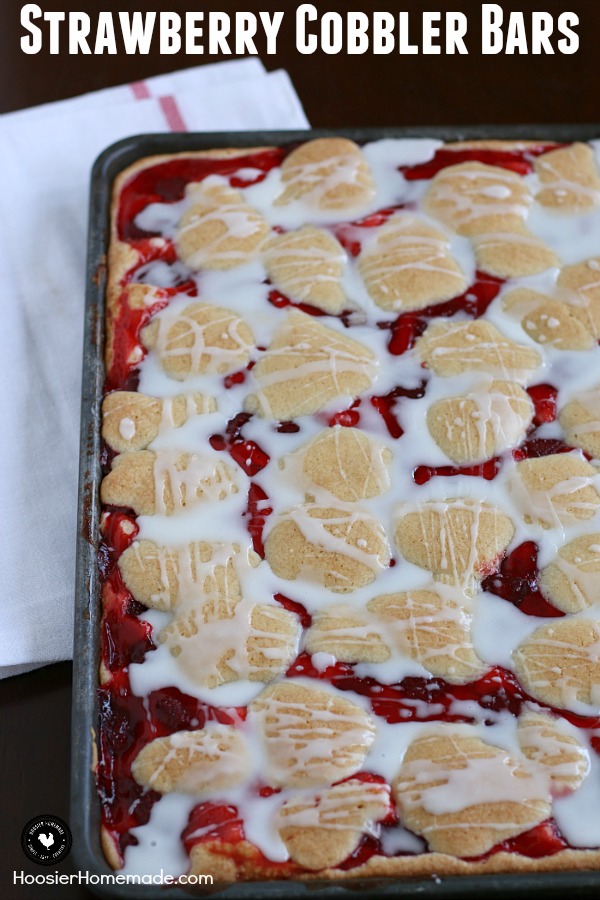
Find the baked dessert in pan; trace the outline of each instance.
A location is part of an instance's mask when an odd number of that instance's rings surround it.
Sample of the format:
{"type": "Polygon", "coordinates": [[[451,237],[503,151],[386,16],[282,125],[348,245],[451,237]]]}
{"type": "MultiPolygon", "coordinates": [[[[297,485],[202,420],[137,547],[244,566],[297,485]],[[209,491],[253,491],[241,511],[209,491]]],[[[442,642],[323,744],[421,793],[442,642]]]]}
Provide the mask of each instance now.
{"type": "Polygon", "coordinates": [[[108,273],[101,551],[103,627],[97,779],[102,809],[102,843],[109,863],[127,872],[209,873],[218,881],[466,873],[600,867],[600,278],[600,145],[493,141],[378,140],[360,147],[341,136],[289,146],[215,150],[142,159],[119,175],[114,188],[108,273]]]}

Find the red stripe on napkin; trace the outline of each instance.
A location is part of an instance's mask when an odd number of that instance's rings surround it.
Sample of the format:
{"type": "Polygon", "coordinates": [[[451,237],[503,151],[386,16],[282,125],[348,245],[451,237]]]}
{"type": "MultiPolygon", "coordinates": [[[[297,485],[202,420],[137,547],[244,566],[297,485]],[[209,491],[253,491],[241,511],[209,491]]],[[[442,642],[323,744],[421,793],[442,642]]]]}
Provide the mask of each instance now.
{"type": "Polygon", "coordinates": [[[130,87],[136,99],[140,100],[150,98],[151,94],[146,82],[142,81],[130,83],[130,87]]]}
{"type": "Polygon", "coordinates": [[[159,98],[159,102],[168,125],[171,131],[178,132],[185,132],[188,130],[176,100],[174,96],[165,96],[159,98]]]}

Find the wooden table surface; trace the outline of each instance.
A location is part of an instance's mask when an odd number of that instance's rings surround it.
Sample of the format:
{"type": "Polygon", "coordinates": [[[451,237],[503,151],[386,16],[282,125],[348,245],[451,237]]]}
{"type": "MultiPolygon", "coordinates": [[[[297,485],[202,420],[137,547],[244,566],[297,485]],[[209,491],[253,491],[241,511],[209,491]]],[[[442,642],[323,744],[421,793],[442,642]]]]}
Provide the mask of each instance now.
{"type": "MultiPolygon", "coordinates": [[[[451,7],[469,15],[468,56],[328,56],[322,53],[302,57],[294,47],[293,18],[294,3],[290,5],[279,39],[277,56],[261,56],[268,69],[286,68],[290,74],[312,125],[324,127],[493,123],[573,123],[600,121],[598,98],[598,40],[600,36],[600,3],[590,0],[546,0],[541,4],[524,0],[503,3],[504,11],[543,9],[557,16],[566,8],[580,15],[581,48],[574,56],[482,56],[479,50],[479,2],[456,2],[451,7]]],[[[53,888],[12,886],[12,870],[36,874],[45,871],[25,860],[20,847],[20,831],[28,819],[39,813],[53,813],[68,820],[71,664],[63,663],[0,682],[1,731],[0,736],[0,781],[2,845],[0,881],[2,896],[13,898],[90,898],[84,887],[53,888]]],[[[19,50],[21,0],[0,0],[0,113],[77,94],[216,59],[199,56],[75,56],[25,55],[19,50]]],[[[226,9],[230,4],[192,4],[178,0],[139,3],[122,1],[113,8],[135,10],[226,9]]],[[[443,8],[444,4],[409,2],[400,3],[380,2],[374,8],[391,11],[443,8]]],[[[67,3],[43,2],[44,10],[87,10],[111,7],[91,2],[67,3]]],[[[235,7],[253,11],[283,9],[287,4],[249,1],[235,7]]],[[[319,10],[361,9],[360,3],[317,3],[319,10]]],[[[68,859],[59,870],[71,871],[68,859]]]]}

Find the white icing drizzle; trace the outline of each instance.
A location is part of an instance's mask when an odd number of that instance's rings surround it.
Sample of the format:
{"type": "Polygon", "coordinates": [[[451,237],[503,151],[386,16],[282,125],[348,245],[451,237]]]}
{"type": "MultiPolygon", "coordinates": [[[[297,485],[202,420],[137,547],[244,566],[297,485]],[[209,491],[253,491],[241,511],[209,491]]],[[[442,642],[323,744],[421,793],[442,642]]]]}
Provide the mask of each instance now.
{"type": "MultiPolygon", "coordinates": [[[[480,756],[474,758],[466,755],[454,741],[454,758],[462,762],[461,767],[451,768],[439,766],[436,775],[444,780],[435,784],[431,769],[424,770],[420,759],[403,763],[402,770],[403,779],[415,781],[410,790],[403,793],[403,804],[410,808],[420,806],[433,815],[439,816],[459,812],[473,805],[499,803],[505,801],[526,805],[548,794],[548,780],[544,773],[533,770],[528,773],[529,777],[519,777],[515,772],[523,769],[523,760],[513,760],[506,756],[499,761],[497,756],[480,756]]],[[[437,733],[429,738],[433,745],[437,740],[437,733]]],[[[476,823],[470,821],[469,826],[473,827],[476,823]]]]}
{"type": "Polygon", "coordinates": [[[186,374],[186,379],[203,372],[213,373],[231,369],[243,363],[244,357],[251,346],[240,332],[243,321],[224,309],[220,318],[210,318],[205,322],[198,321],[198,317],[188,310],[178,310],[173,305],[157,314],[156,319],[159,324],[156,346],[156,351],[160,358],[165,360],[181,358],[189,360],[189,368],[186,374]],[[234,346],[220,346],[207,341],[207,332],[219,326],[222,328],[221,338],[227,341],[234,346]],[[173,338],[172,333],[173,325],[183,325],[183,329],[178,331],[177,338],[173,338]],[[190,335],[192,339],[191,345],[187,346],[190,335]]]}
{"type": "Polygon", "coordinates": [[[493,168],[493,170],[478,167],[474,169],[461,169],[460,178],[469,181],[487,180],[491,183],[484,189],[474,185],[460,192],[456,189],[455,180],[458,174],[453,170],[443,170],[436,175],[435,192],[436,198],[449,207],[455,220],[461,224],[468,224],[483,217],[512,215],[525,219],[532,201],[531,194],[522,189],[523,185],[520,179],[513,173],[493,168]],[[494,203],[495,200],[512,198],[514,192],[519,195],[509,204],[494,203]],[[483,195],[484,199],[478,199],[483,195]]]}
{"type": "Polygon", "coordinates": [[[343,659],[350,661],[359,658],[372,647],[374,638],[387,649],[390,658],[384,662],[382,673],[378,663],[368,664],[368,672],[382,682],[399,682],[405,675],[418,674],[441,674],[438,663],[439,657],[452,662],[443,669],[449,680],[468,681],[477,677],[485,669],[475,656],[470,635],[471,616],[468,607],[471,601],[464,595],[443,586],[431,585],[427,588],[441,599],[437,601],[420,596],[418,601],[409,593],[400,599],[390,599],[379,613],[372,609],[357,610],[351,603],[330,607],[323,618],[318,619],[306,636],[324,648],[330,647],[333,643],[344,648],[343,659]],[[457,665],[470,673],[456,679],[457,665]],[[343,623],[344,618],[357,624],[343,623]],[[411,660],[419,664],[416,670],[411,660]]]}
{"type": "Polygon", "coordinates": [[[414,502],[402,505],[398,510],[399,528],[402,524],[402,517],[410,513],[416,513],[420,530],[421,545],[425,548],[426,560],[426,568],[430,571],[467,591],[471,590],[478,575],[478,539],[481,527],[481,517],[484,512],[492,516],[493,522],[489,531],[496,533],[498,529],[498,519],[503,511],[482,501],[477,501],[466,497],[447,500],[432,500],[422,504],[414,502]],[[428,534],[427,523],[432,516],[435,522],[434,532],[440,540],[434,543],[428,534]],[[460,547],[466,543],[468,553],[466,559],[460,552],[460,547]],[[448,514],[453,511],[459,514],[460,518],[448,514]]]}
{"type": "Polygon", "coordinates": [[[169,489],[174,513],[178,513],[199,500],[217,501],[225,499],[229,494],[238,490],[237,485],[233,479],[230,471],[218,457],[205,454],[189,454],[182,459],[179,450],[157,450],[153,471],[155,490],[155,506],[157,514],[172,515],[166,493],[169,489]]]}
{"type": "MultiPolygon", "coordinates": [[[[562,833],[572,846],[583,848],[597,847],[600,843],[600,819],[598,812],[600,801],[600,761],[596,752],[591,748],[589,752],[590,766],[590,771],[582,786],[577,790],[566,796],[556,798],[553,804],[553,813],[558,826],[562,833]]],[[[580,730],[577,739],[586,741],[580,730]]]]}
{"type": "Polygon", "coordinates": [[[479,657],[491,665],[500,665],[510,670],[514,668],[512,653],[520,643],[541,625],[552,622],[554,620],[525,615],[514,605],[493,594],[482,592],[474,600],[475,607],[472,634],[475,648],[479,657]]]}
{"type": "MultiPolygon", "coordinates": [[[[377,290],[387,295],[390,291],[389,280],[404,272],[410,299],[410,282],[415,273],[436,273],[454,280],[454,294],[460,293],[464,286],[464,276],[462,271],[455,269],[454,261],[451,256],[449,242],[444,236],[436,237],[417,233],[430,223],[425,220],[421,220],[410,214],[400,213],[391,218],[380,231],[375,241],[368,242],[366,250],[359,259],[362,278],[369,284],[371,291],[377,290]]],[[[399,310],[410,305],[403,296],[395,300],[393,308],[399,310]]]]}
{"type": "Polygon", "coordinates": [[[341,280],[337,270],[346,263],[346,253],[340,245],[321,246],[314,242],[307,247],[307,239],[301,230],[293,234],[288,233],[285,243],[272,243],[265,248],[264,257],[267,268],[283,264],[295,267],[294,271],[286,278],[285,289],[292,298],[299,301],[304,301],[310,298],[311,288],[316,284],[337,284],[341,280]]]}
{"type": "Polygon", "coordinates": [[[180,836],[186,825],[190,813],[198,801],[194,796],[175,793],[165,795],[153,806],[148,823],[131,829],[131,833],[139,843],[127,846],[123,874],[140,875],[158,875],[164,870],[175,877],[186,873],[189,868],[189,858],[185,850],[180,836]]]}
{"type": "Polygon", "coordinates": [[[288,192],[292,198],[299,197],[307,207],[326,208],[329,204],[326,198],[338,188],[347,185],[364,187],[367,199],[369,194],[370,175],[360,152],[345,152],[312,162],[288,162],[283,169],[284,174],[282,178],[284,189],[282,193],[275,201],[275,205],[289,202],[286,196],[288,192]]]}
{"type": "MultiPolygon", "coordinates": [[[[351,505],[346,506],[346,511],[335,517],[319,518],[318,513],[319,508],[314,504],[308,504],[290,509],[287,515],[298,527],[307,542],[332,553],[337,553],[348,557],[377,572],[384,570],[386,562],[377,552],[370,552],[358,542],[354,545],[341,536],[334,533],[329,529],[341,528],[347,534],[356,523],[366,523],[372,531],[376,527],[375,535],[381,540],[385,541],[385,536],[381,528],[367,520],[364,514],[351,505]],[[316,511],[317,515],[311,517],[310,510],[316,511]]],[[[339,501],[335,504],[340,508],[339,501]]],[[[268,536],[268,529],[264,532],[268,536]]],[[[341,572],[339,577],[343,577],[341,572]]]]}
{"type": "MultiPolygon", "coordinates": [[[[161,404],[161,419],[158,434],[159,436],[168,435],[177,427],[174,414],[174,397],[163,397],[161,404]]],[[[204,398],[202,409],[198,409],[198,401],[190,394],[185,394],[185,401],[186,408],[185,413],[185,421],[202,411],[209,412],[211,401],[204,398]]]]}
{"type": "MultiPolygon", "coordinates": [[[[390,786],[377,783],[367,784],[351,780],[342,783],[314,798],[299,796],[291,799],[279,811],[279,827],[309,828],[316,827],[329,831],[357,830],[357,820],[360,816],[358,804],[369,807],[369,803],[379,807],[380,815],[384,813],[390,801],[390,786]]],[[[367,818],[360,829],[366,834],[377,837],[381,830],[377,821],[367,818]]]]}
{"type": "Polygon", "coordinates": [[[600,560],[600,544],[591,544],[586,549],[585,556],[576,558],[574,562],[570,562],[563,556],[559,554],[552,562],[567,578],[580,610],[584,610],[590,606],[600,602],[600,593],[598,589],[600,578],[598,567],[600,560]]]}
{"type": "Polygon", "coordinates": [[[241,240],[261,234],[264,229],[264,224],[260,215],[235,192],[230,190],[226,179],[212,175],[199,184],[190,184],[186,193],[190,204],[188,208],[188,218],[184,224],[179,223],[175,238],[178,244],[186,234],[202,227],[203,234],[210,233],[212,237],[191,253],[185,261],[190,268],[196,270],[206,266],[210,268],[242,264],[248,259],[248,251],[231,246],[231,241],[241,240]]]}
{"type": "Polygon", "coordinates": [[[546,716],[544,721],[533,719],[519,723],[519,739],[522,747],[529,750],[528,758],[535,764],[546,766],[552,779],[574,779],[585,778],[589,773],[591,764],[589,750],[582,744],[565,743],[565,737],[572,737],[574,729],[563,719],[550,720],[546,716]],[[567,750],[569,756],[561,761],[556,760],[567,750]]]}
{"type": "Polygon", "coordinates": [[[119,432],[124,440],[130,441],[134,436],[136,432],[136,426],[134,420],[128,417],[124,417],[120,420],[119,427],[119,432]]]}
{"type": "Polygon", "coordinates": [[[149,787],[154,789],[162,778],[169,765],[176,760],[182,765],[183,771],[177,782],[177,789],[194,793],[193,788],[195,777],[194,769],[198,764],[202,765],[204,779],[209,780],[211,767],[220,780],[225,779],[234,783],[240,780],[243,771],[244,757],[247,750],[243,737],[239,731],[234,731],[227,726],[212,724],[200,734],[192,731],[182,731],[172,734],[168,739],[169,749],[148,779],[149,787]]]}
{"type": "Polygon", "coordinates": [[[155,545],[142,556],[139,549],[139,542],[135,541],[131,546],[140,567],[144,567],[156,561],[159,565],[161,590],[151,596],[152,602],[159,608],[170,608],[173,589],[169,575],[169,570],[174,575],[177,604],[180,608],[194,605],[203,592],[205,604],[210,598],[215,604],[220,596],[216,586],[221,583],[224,600],[235,596],[237,588],[236,555],[239,551],[239,546],[223,544],[210,544],[210,558],[205,560],[206,550],[197,541],[175,548],[155,545]],[[169,562],[173,563],[171,571],[168,567],[169,562]]]}
{"type": "Polygon", "coordinates": [[[567,433],[571,439],[577,435],[600,433],[600,385],[591,390],[578,394],[575,400],[583,409],[586,415],[590,417],[588,422],[581,422],[573,425],[567,429],[567,433]]]}
{"type": "Polygon", "coordinates": [[[457,398],[459,409],[458,417],[447,423],[446,438],[449,442],[459,439],[461,447],[466,449],[470,461],[484,460],[489,457],[518,445],[524,436],[526,427],[530,422],[534,405],[530,404],[529,415],[523,411],[520,397],[511,396],[499,388],[493,388],[493,378],[484,376],[475,390],[457,398]],[[486,447],[489,429],[492,434],[493,444],[491,453],[486,452],[486,447]],[[473,441],[473,429],[467,427],[469,423],[475,426],[475,441],[473,441]]]}
{"type": "Polygon", "coordinates": [[[305,704],[269,696],[265,700],[261,709],[250,714],[262,734],[263,747],[268,756],[269,763],[267,777],[272,784],[287,785],[296,783],[307,774],[314,781],[328,783],[337,770],[342,778],[359,770],[363,758],[374,738],[375,726],[371,718],[358,706],[353,711],[336,712],[331,701],[327,702],[324,708],[314,708],[308,718],[305,704]]]}
{"type": "Polygon", "coordinates": [[[279,633],[282,612],[279,607],[268,605],[259,607],[248,598],[235,603],[233,610],[227,610],[228,615],[215,615],[206,611],[206,602],[200,610],[192,608],[182,611],[160,637],[176,656],[177,663],[188,677],[202,685],[212,687],[224,682],[241,680],[267,681],[280,674],[297,653],[299,628],[291,639],[284,633],[279,633]]]}
{"type": "MultiPolygon", "coordinates": [[[[585,488],[595,488],[597,492],[600,487],[600,475],[575,475],[557,482],[547,489],[536,489],[524,483],[523,478],[517,470],[514,476],[514,480],[509,489],[514,493],[518,507],[524,516],[529,516],[532,520],[541,522],[544,527],[556,528],[564,531],[564,528],[576,523],[581,517],[581,513],[589,514],[588,519],[596,518],[600,512],[600,495],[594,500],[579,499],[574,496],[585,488]]],[[[572,456],[581,460],[581,454],[575,450],[572,456]]]]}
{"type": "MultiPolygon", "coordinates": [[[[392,451],[380,441],[371,439],[367,442],[359,441],[355,430],[338,425],[328,429],[327,446],[332,442],[335,450],[335,463],[334,472],[341,478],[343,491],[353,494],[353,501],[365,500],[371,490],[377,494],[385,492],[390,486],[389,466],[392,458],[392,451]],[[350,442],[352,447],[353,463],[358,459],[362,472],[361,479],[357,484],[354,466],[351,472],[345,466],[343,449],[347,451],[350,442]]],[[[286,480],[299,484],[304,483],[305,490],[317,496],[325,505],[327,495],[333,493],[323,486],[314,482],[306,473],[306,455],[315,451],[314,444],[310,443],[293,451],[280,461],[280,467],[284,472],[286,480]]]]}
{"type": "Polygon", "coordinates": [[[275,360],[279,357],[285,360],[284,367],[276,367],[270,372],[261,371],[258,384],[257,397],[264,416],[274,417],[265,389],[280,384],[283,380],[296,381],[302,390],[302,382],[310,380],[312,390],[319,389],[319,393],[328,398],[333,390],[338,397],[342,398],[346,395],[339,377],[345,373],[361,374],[370,381],[374,379],[379,365],[378,361],[365,354],[357,358],[355,351],[340,340],[336,339],[335,331],[328,336],[328,345],[317,344],[312,335],[307,334],[306,340],[297,342],[292,346],[285,346],[268,349],[268,357],[275,360]]]}
{"type": "Polygon", "coordinates": [[[554,636],[554,629],[550,624],[544,629],[537,630],[528,637],[526,648],[518,647],[513,652],[513,658],[517,658],[526,670],[533,687],[531,692],[552,688],[558,689],[561,702],[560,707],[585,716],[598,716],[600,709],[600,684],[594,677],[600,664],[600,622],[593,619],[594,612],[587,611],[578,616],[590,622],[590,631],[595,639],[590,644],[583,646],[554,636]],[[592,671],[588,689],[582,678],[581,669],[589,667],[592,671]],[[562,666],[552,664],[555,657],[563,662],[562,666]],[[589,703],[581,699],[582,695],[589,694],[589,703]]]}

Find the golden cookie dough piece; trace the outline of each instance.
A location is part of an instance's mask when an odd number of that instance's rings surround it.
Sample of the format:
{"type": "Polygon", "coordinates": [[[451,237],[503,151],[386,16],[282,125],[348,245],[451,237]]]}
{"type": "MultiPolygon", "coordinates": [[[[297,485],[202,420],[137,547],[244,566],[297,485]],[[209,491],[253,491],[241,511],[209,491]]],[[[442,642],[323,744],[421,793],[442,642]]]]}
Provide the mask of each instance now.
{"type": "Polygon", "coordinates": [[[600,386],[592,390],[582,393],[563,407],[559,415],[559,421],[564,433],[567,443],[581,448],[596,459],[600,458],[600,386]]]}
{"type": "Polygon", "coordinates": [[[256,604],[251,610],[251,632],[246,642],[246,651],[249,671],[248,679],[254,681],[269,682],[286,671],[297,655],[299,638],[302,630],[298,616],[274,604],[256,604]]]}
{"type": "Polygon", "coordinates": [[[544,206],[559,210],[576,211],[584,211],[600,205],[600,179],[593,149],[588,144],[576,142],[566,147],[559,148],[537,157],[534,164],[535,171],[540,181],[540,189],[536,196],[537,202],[544,206]]]}
{"type": "Polygon", "coordinates": [[[306,869],[315,871],[338,865],[351,855],[358,846],[364,833],[373,834],[378,822],[385,818],[390,809],[390,789],[388,785],[379,783],[369,783],[356,779],[351,779],[324,790],[317,795],[293,795],[284,802],[277,815],[277,828],[292,861],[306,869]]]}
{"type": "Polygon", "coordinates": [[[309,443],[303,452],[303,473],[312,482],[328,491],[341,501],[350,503],[377,496],[388,490],[390,485],[388,467],[392,460],[392,453],[388,448],[375,441],[359,429],[336,426],[325,430],[309,443]]]}
{"type": "Polygon", "coordinates": [[[266,352],[257,363],[252,372],[260,391],[246,398],[245,409],[249,412],[277,420],[286,420],[317,412],[337,397],[355,397],[369,388],[376,372],[377,362],[369,349],[356,341],[322,325],[309,315],[292,310],[266,352]]]}
{"type": "Polygon", "coordinates": [[[581,712],[581,704],[594,708],[597,714],[600,710],[600,623],[588,618],[575,618],[568,616],[538,628],[513,651],[515,670],[524,688],[532,697],[555,708],[581,712]]]}
{"type": "Polygon", "coordinates": [[[149,515],[160,514],[169,516],[180,512],[198,502],[222,500],[238,490],[233,470],[216,456],[183,452],[179,450],[145,450],[121,454],[114,459],[111,472],[103,479],[101,486],[101,501],[105,504],[132,508],[137,515],[149,515]]]}
{"type": "Polygon", "coordinates": [[[539,583],[543,594],[554,606],[566,613],[576,613],[600,602],[600,531],[578,537],[561,547],[555,560],[541,570],[539,583]]]}
{"type": "Polygon", "coordinates": [[[270,230],[269,225],[260,213],[247,204],[240,192],[222,184],[201,182],[190,184],[185,193],[193,201],[180,220],[174,240],[178,255],[190,269],[197,271],[203,269],[226,270],[248,263],[257,256],[270,230]]]}
{"type": "Polygon", "coordinates": [[[159,641],[165,644],[176,659],[178,666],[192,682],[211,689],[226,683],[242,680],[268,683],[284,673],[297,655],[301,627],[296,615],[276,605],[258,604],[245,600],[233,605],[223,615],[221,610],[216,613],[212,603],[184,610],[159,634],[159,641]]]}
{"type": "Polygon", "coordinates": [[[375,187],[370,169],[359,147],[353,141],[340,137],[314,139],[302,144],[286,157],[281,166],[281,177],[283,191],[275,201],[275,206],[281,206],[300,200],[312,208],[323,210],[346,210],[366,205],[375,195],[375,187]]]}
{"type": "Polygon", "coordinates": [[[540,365],[542,360],[537,352],[506,337],[491,323],[481,319],[457,322],[433,321],[416,344],[417,351],[423,362],[437,375],[448,377],[468,371],[481,371],[510,380],[527,379],[540,365]]]}
{"type": "Polygon", "coordinates": [[[419,663],[433,675],[442,677],[451,684],[464,684],[477,678],[487,670],[488,666],[479,659],[473,647],[470,630],[472,617],[465,607],[466,598],[459,593],[454,595],[423,589],[377,596],[367,604],[368,611],[378,617],[388,638],[398,651],[419,663]]]}
{"type": "Polygon", "coordinates": [[[402,822],[406,827],[425,838],[431,851],[464,858],[481,856],[496,845],[528,830],[548,818],[551,812],[547,777],[530,771],[519,761],[514,759],[503,749],[485,742],[476,736],[454,731],[450,725],[413,740],[408,748],[393,787],[402,822]]]}
{"type": "Polygon", "coordinates": [[[178,792],[202,796],[217,791],[224,790],[241,782],[248,775],[250,754],[246,741],[240,731],[226,725],[213,725],[202,730],[177,732],[167,737],[158,738],[143,747],[133,762],[131,769],[135,780],[143,787],[163,793],[178,792]]]}
{"type": "Polygon", "coordinates": [[[600,340],[600,257],[593,257],[579,263],[562,268],[557,279],[557,285],[559,297],[569,304],[571,314],[579,319],[596,340],[600,340]]]}
{"type": "Polygon", "coordinates": [[[316,611],[312,618],[312,624],[306,633],[305,650],[312,655],[321,652],[333,655],[338,661],[350,663],[380,663],[388,661],[391,657],[389,635],[384,635],[382,624],[375,615],[371,615],[368,610],[356,607],[350,604],[336,604],[316,611]]]}
{"type": "Polygon", "coordinates": [[[179,381],[201,374],[225,374],[244,367],[248,362],[254,343],[252,332],[246,323],[232,311],[206,303],[193,303],[174,316],[168,312],[155,319],[141,331],[141,338],[147,348],[156,352],[159,363],[169,377],[179,381]]]}
{"type": "Polygon", "coordinates": [[[397,520],[395,536],[397,545],[406,560],[431,572],[435,580],[464,587],[471,587],[473,582],[485,577],[495,570],[503,553],[514,535],[514,526],[510,518],[498,509],[486,503],[468,499],[450,499],[442,501],[426,501],[416,510],[405,513],[397,520]]]}
{"type": "Polygon", "coordinates": [[[522,233],[524,220],[533,199],[525,181],[517,174],[505,169],[476,162],[466,162],[444,168],[432,178],[425,199],[425,207],[428,212],[462,235],[470,237],[483,234],[522,233]]]}
{"type": "Polygon", "coordinates": [[[126,587],[137,601],[151,608],[168,611],[181,604],[201,600],[205,603],[210,599],[218,608],[231,609],[241,598],[241,591],[235,563],[240,550],[239,545],[213,544],[206,542],[195,542],[177,547],[162,546],[148,540],[135,541],[118,559],[118,566],[126,587]]]}
{"type": "Polygon", "coordinates": [[[268,766],[267,772],[269,784],[284,787],[317,787],[334,783],[355,774],[361,767],[375,737],[376,727],[372,719],[361,707],[338,695],[301,684],[290,678],[265,689],[249,706],[249,717],[261,729],[268,766]]]}
{"type": "Polygon", "coordinates": [[[304,302],[331,314],[338,314],[349,305],[341,283],[346,259],[345,251],[333,235],[326,231],[312,226],[305,226],[300,229],[272,236],[264,248],[264,260],[267,274],[275,287],[295,302],[304,302]]]}
{"type": "Polygon", "coordinates": [[[592,348],[595,342],[592,334],[584,322],[575,314],[572,306],[558,299],[541,294],[529,288],[520,288],[507,293],[502,300],[503,309],[520,320],[521,325],[528,336],[538,343],[564,350],[586,350],[592,348]]]}
{"type": "Polygon", "coordinates": [[[467,395],[444,398],[432,404],[427,411],[427,422],[430,433],[436,443],[452,461],[462,464],[482,461],[515,447],[523,440],[533,417],[534,409],[531,399],[521,386],[514,382],[494,381],[467,395]]]}
{"type": "Polygon", "coordinates": [[[578,521],[592,518],[600,508],[600,496],[592,480],[599,474],[597,469],[584,459],[579,452],[551,454],[544,457],[521,460],[516,465],[511,486],[515,502],[522,512],[524,520],[527,524],[536,523],[546,528],[573,524],[578,521]]]}
{"type": "MultiPolygon", "coordinates": [[[[267,860],[254,844],[245,839],[224,840],[217,830],[205,837],[192,846],[189,852],[190,864],[188,875],[196,875],[205,877],[206,873],[211,873],[215,884],[221,884],[227,882],[237,882],[256,881],[258,876],[263,881],[281,879],[281,863],[267,860]]],[[[199,885],[204,882],[199,880],[199,885]]]]}
{"type": "Polygon", "coordinates": [[[346,593],[371,583],[390,562],[390,551],[382,526],[370,515],[362,511],[344,508],[321,507],[315,504],[304,504],[293,508],[282,515],[269,533],[265,542],[265,557],[272,570],[278,577],[293,581],[301,577],[320,584],[333,592],[346,593]]]}
{"type": "Polygon", "coordinates": [[[376,240],[359,255],[357,266],[368,292],[378,306],[387,311],[405,311],[416,310],[458,296],[466,290],[468,283],[463,272],[451,255],[448,239],[443,233],[412,213],[401,213],[394,216],[378,230],[376,240]]]}
{"type": "Polygon", "coordinates": [[[561,727],[561,720],[546,711],[540,712],[527,711],[518,718],[518,740],[522,751],[527,758],[547,770],[552,783],[553,793],[559,795],[572,792],[578,788],[589,773],[590,767],[590,760],[588,751],[576,738],[561,727]]]}
{"type": "Polygon", "coordinates": [[[554,252],[539,239],[528,231],[523,225],[520,229],[509,232],[495,232],[472,236],[472,243],[476,255],[477,269],[501,278],[522,277],[539,273],[561,264],[554,252]]]}
{"type": "Polygon", "coordinates": [[[388,661],[394,652],[413,659],[434,675],[442,677],[451,683],[462,684],[479,677],[487,668],[475,654],[470,635],[471,617],[459,599],[428,590],[414,590],[407,592],[382,595],[368,602],[366,610],[343,604],[332,606],[317,612],[307,633],[305,647],[309,653],[325,652],[334,655],[338,661],[353,663],[379,663],[388,661]]]}
{"type": "Polygon", "coordinates": [[[425,200],[426,209],[461,234],[472,238],[478,268],[502,278],[532,275],[560,263],[552,250],[526,228],[524,221],[533,198],[525,181],[517,174],[504,169],[476,162],[468,162],[442,169],[431,181],[425,200]]]}
{"type": "Polygon", "coordinates": [[[216,402],[214,398],[199,393],[163,398],[152,397],[139,392],[115,391],[104,397],[102,408],[102,437],[110,447],[118,452],[145,450],[163,428],[179,428],[191,417],[216,411],[216,402]]]}
{"type": "Polygon", "coordinates": [[[540,141],[518,139],[514,140],[496,139],[473,139],[471,140],[452,141],[444,144],[444,150],[452,151],[473,150],[497,150],[503,152],[519,152],[528,150],[530,148],[534,150],[540,147],[540,141]]]}

